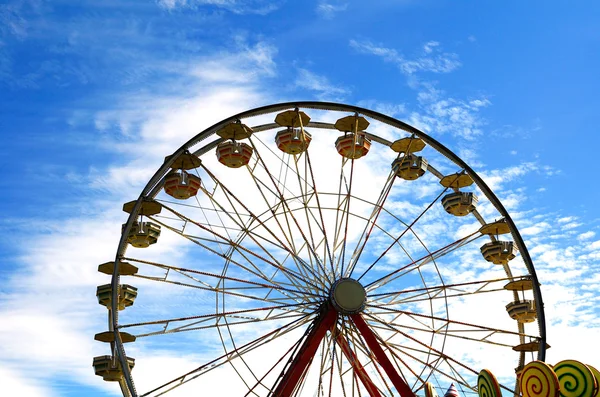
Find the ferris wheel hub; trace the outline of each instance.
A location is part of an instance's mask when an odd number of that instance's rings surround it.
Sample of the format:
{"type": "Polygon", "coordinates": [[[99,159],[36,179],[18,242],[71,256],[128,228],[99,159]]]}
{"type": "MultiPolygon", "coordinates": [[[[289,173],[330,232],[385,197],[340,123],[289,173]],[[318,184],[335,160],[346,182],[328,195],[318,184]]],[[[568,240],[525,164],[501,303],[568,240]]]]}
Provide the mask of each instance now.
{"type": "Polygon", "coordinates": [[[366,292],[363,286],[357,281],[351,278],[343,278],[338,280],[332,285],[330,293],[330,301],[337,311],[342,314],[355,314],[361,312],[364,308],[366,300],[366,292]]]}

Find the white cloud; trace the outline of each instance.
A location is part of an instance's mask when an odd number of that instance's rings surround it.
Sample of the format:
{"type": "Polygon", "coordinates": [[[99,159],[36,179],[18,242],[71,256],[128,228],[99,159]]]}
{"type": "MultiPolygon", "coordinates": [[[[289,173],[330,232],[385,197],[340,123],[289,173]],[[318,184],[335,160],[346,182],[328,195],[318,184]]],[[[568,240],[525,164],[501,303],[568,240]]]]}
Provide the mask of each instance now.
{"type": "Polygon", "coordinates": [[[423,112],[412,112],[409,119],[410,122],[417,127],[434,134],[451,133],[452,135],[472,140],[478,135],[482,133],[481,128],[485,123],[478,114],[481,109],[491,105],[491,102],[486,97],[482,98],[467,100],[458,99],[445,96],[445,91],[436,88],[436,83],[419,80],[418,78],[411,76],[408,81],[410,86],[418,92],[418,100],[423,112]]]}
{"type": "Polygon", "coordinates": [[[422,111],[412,111],[407,119],[412,125],[429,133],[436,134],[450,133],[457,136],[471,140],[476,136],[481,134],[481,127],[485,124],[478,114],[481,109],[488,107],[491,103],[487,97],[471,98],[466,100],[447,97],[445,92],[437,87],[437,82],[427,81],[417,77],[419,72],[448,73],[453,71],[461,66],[458,55],[454,53],[443,52],[439,42],[431,41],[424,44],[420,54],[413,59],[409,59],[400,54],[397,50],[374,44],[369,41],[350,40],[350,46],[359,52],[377,56],[388,62],[395,64],[407,78],[408,85],[417,92],[418,104],[422,111]]]}
{"type": "Polygon", "coordinates": [[[593,231],[589,231],[583,233],[578,236],[578,240],[587,240],[594,237],[597,234],[593,231]]]}
{"type": "Polygon", "coordinates": [[[410,75],[419,72],[448,73],[453,71],[461,66],[458,55],[454,53],[442,52],[439,48],[439,43],[435,41],[430,41],[423,45],[421,54],[413,59],[408,59],[402,55],[397,50],[374,44],[369,41],[364,41],[350,40],[350,46],[360,52],[375,55],[380,57],[385,61],[395,64],[403,73],[410,75]]]}
{"type": "Polygon", "coordinates": [[[370,109],[389,116],[398,118],[406,113],[406,105],[403,103],[398,104],[394,103],[383,102],[376,100],[362,100],[358,102],[358,106],[370,109]]]}
{"type": "Polygon", "coordinates": [[[560,223],[566,223],[571,222],[577,218],[573,216],[566,216],[568,217],[563,217],[558,219],[557,221],[560,223]]]}
{"type": "Polygon", "coordinates": [[[348,3],[338,4],[333,4],[325,2],[320,2],[317,6],[316,11],[322,18],[327,19],[331,19],[335,17],[335,15],[341,12],[346,11],[348,7],[348,3]]]}
{"type": "Polygon", "coordinates": [[[532,236],[541,234],[551,229],[551,225],[546,222],[541,222],[537,224],[536,225],[524,228],[520,231],[523,236],[532,236]]]}
{"type": "MultiPolygon", "coordinates": [[[[576,222],[570,222],[565,224],[564,224],[560,227],[564,230],[568,230],[576,228],[582,225],[582,223],[576,222]]],[[[560,220],[559,221],[560,223],[560,220]]]]}
{"type": "MultiPolygon", "coordinates": [[[[127,216],[120,209],[122,203],[136,198],[145,183],[167,155],[200,130],[219,120],[267,101],[259,79],[274,74],[274,48],[260,43],[237,54],[223,53],[201,59],[196,66],[201,72],[190,75],[184,72],[178,96],[156,92],[146,95],[123,96],[113,107],[95,114],[96,124],[106,129],[127,124],[127,140],[111,140],[108,134],[97,141],[108,153],[119,154],[119,163],[97,165],[86,175],[69,174],[71,179],[86,181],[91,189],[85,202],[79,202],[77,197],[69,198],[73,216],[56,222],[29,219],[23,246],[15,248],[23,252],[19,260],[20,270],[12,274],[10,281],[11,289],[3,294],[0,304],[0,313],[5,320],[0,327],[0,344],[5,347],[0,364],[0,377],[10,380],[10,390],[20,391],[22,395],[40,396],[53,395],[52,386],[59,374],[69,380],[118,394],[118,385],[104,382],[94,374],[91,366],[92,356],[110,354],[109,346],[93,340],[93,334],[106,330],[106,310],[95,302],[94,286],[110,282],[110,278],[97,272],[98,264],[111,260],[114,256],[122,224],[127,216]],[[38,223],[44,227],[32,231],[31,224],[38,223]],[[209,70],[219,68],[218,79],[209,70]],[[35,245],[28,244],[34,239],[35,245]]],[[[163,233],[161,237],[167,244],[150,248],[154,257],[168,256],[172,260],[177,257],[177,251],[163,251],[174,234],[163,233]]]]}
{"type": "Polygon", "coordinates": [[[271,13],[279,8],[279,4],[275,2],[271,2],[262,0],[157,0],[158,5],[168,10],[172,10],[178,8],[196,8],[202,6],[212,6],[224,9],[236,14],[254,14],[265,15],[271,13]]]}
{"type": "Polygon", "coordinates": [[[350,94],[350,89],[346,87],[338,86],[331,83],[327,77],[316,74],[306,69],[300,68],[298,70],[298,75],[295,81],[296,88],[297,87],[316,92],[318,98],[322,100],[327,100],[340,101],[345,97],[350,94]]]}
{"type": "Polygon", "coordinates": [[[23,377],[22,373],[18,371],[14,371],[10,369],[0,360],[0,379],[2,379],[2,388],[7,395],[21,395],[31,397],[49,397],[55,395],[39,384],[40,382],[31,376],[23,377]]]}
{"type": "Polygon", "coordinates": [[[501,191],[506,183],[514,181],[528,173],[533,171],[537,171],[539,168],[537,164],[532,162],[526,162],[519,165],[490,171],[481,171],[479,174],[494,192],[501,191]]]}

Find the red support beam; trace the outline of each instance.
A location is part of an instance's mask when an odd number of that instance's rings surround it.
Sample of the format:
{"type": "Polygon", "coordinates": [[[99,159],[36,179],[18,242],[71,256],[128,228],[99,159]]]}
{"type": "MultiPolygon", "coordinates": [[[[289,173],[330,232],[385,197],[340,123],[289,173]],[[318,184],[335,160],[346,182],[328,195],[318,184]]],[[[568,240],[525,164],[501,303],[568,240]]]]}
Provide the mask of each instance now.
{"type": "Polygon", "coordinates": [[[415,395],[410,388],[398,373],[394,366],[385,353],[380,344],[376,336],[360,314],[355,314],[350,316],[352,320],[362,335],[369,348],[375,356],[376,359],[388,376],[401,396],[402,397],[415,397],[415,395]]]}
{"type": "Polygon", "coordinates": [[[327,331],[333,327],[337,319],[337,312],[331,307],[327,305],[315,320],[312,327],[303,344],[281,378],[274,390],[272,396],[277,397],[290,397],[302,379],[319,346],[327,331]]]}
{"type": "Polygon", "coordinates": [[[336,343],[339,345],[342,351],[346,357],[353,367],[355,372],[367,390],[371,397],[382,397],[379,391],[372,381],[362,365],[361,364],[346,339],[342,334],[339,328],[334,328],[335,338],[336,343]]]}

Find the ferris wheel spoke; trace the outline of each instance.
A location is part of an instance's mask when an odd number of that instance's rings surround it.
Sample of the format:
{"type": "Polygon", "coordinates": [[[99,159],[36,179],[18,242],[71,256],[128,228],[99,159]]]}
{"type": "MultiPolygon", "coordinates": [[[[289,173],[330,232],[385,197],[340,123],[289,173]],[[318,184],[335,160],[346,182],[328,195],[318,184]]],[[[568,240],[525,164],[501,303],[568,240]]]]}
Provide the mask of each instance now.
{"type": "MultiPolygon", "coordinates": [[[[452,380],[461,381],[439,370],[438,366],[441,361],[446,361],[447,356],[442,354],[438,355],[432,352],[430,346],[418,348],[402,345],[395,343],[390,340],[396,334],[394,334],[385,341],[379,336],[380,339],[395,363],[398,370],[402,373],[402,367],[406,368],[411,373],[415,380],[410,389],[418,388],[419,382],[423,385],[426,381],[423,376],[427,368],[437,372],[443,374],[452,380]],[[427,360],[420,358],[409,352],[416,353],[427,357],[427,360]],[[415,366],[422,366],[419,374],[412,368],[415,366]],[[412,359],[412,363],[407,361],[412,359]]],[[[388,327],[379,327],[371,324],[374,328],[383,329],[388,327]]],[[[407,379],[404,375],[403,379],[407,379]]]]}
{"type": "Polygon", "coordinates": [[[426,300],[443,299],[455,297],[460,297],[474,294],[496,292],[505,290],[504,287],[495,287],[496,283],[518,280],[520,277],[505,277],[505,278],[482,280],[460,283],[436,285],[419,288],[408,289],[399,291],[369,294],[370,304],[374,306],[386,306],[417,302],[426,300]],[[472,290],[468,290],[462,287],[472,287],[472,290]]]}
{"type": "MultiPolygon", "coordinates": [[[[430,354],[436,355],[449,364],[453,368],[458,366],[476,376],[478,372],[466,364],[446,354],[439,350],[427,345],[413,336],[406,333],[401,330],[396,326],[378,318],[372,314],[365,312],[365,315],[374,321],[378,322],[391,331],[393,331],[407,339],[421,346],[430,354]]],[[[492,328],[471,325],[471,326],[493,330],[492,328]]],[[[514,332],[506,331],[500,331],[507,333],[515,334],[514,332]]],[[[460,323],[446,319],[445,321],[448,321],[454,323],[460,323]]],[[[510,388],[503,387],[507,390],[513,392],[510,388]]],[[[466,325],[466,323],[462,323],[460,324],[466,325]]]]}
{"type": "Polygon", "coordinates": [[[361,279],[384,257],[403,236],[410,230],[412,230],[412,228],[433,206],[442,196],[448,189],[448,187],[446,187],[434,198],[432,202],[427,205],[424,209],[398,236],[377,258],[361,275],[357,280],[361,279]]]}
{"type": "MultiPolygon", "coordinates": [[[[203,276],[220,281],[229,281],[248,286],[228,286],[227,290],[260,289],[274,290],[283,293],[281,294],[292,293],[295,295],[309,295],[315,297],[321,297],[322,295],[308,292],[295,290],[284,286],[280,283],[268,282],[270,283],[262,283],[249,280],[202,271],[172,266],[124,256],[123,261],[130,261],[147,265],[161,269],[166,271],[164,277],[148,276],[144,276],[144,278],[157,281],[166,281],[170,270],[190,278],[205,287],[213,291],[223,289],[218,284],[216,286],[192,276],[192,275],[203,276]]],[[[286,299],[295,299],[288,295],[286,299]]]]}
{"type": "MultiPolygon", "coordinates": [[[[350,166],[349,181],[344,179],[346,190],[343,212],[345,216],[342,217],[343,223],[343,232],[341,245],[342,245],[338,261],[338,265],[341,260],[341,267],[338,274],[342,275],[346,273],[344,270],[346,258],[346,249],[348,237],[348,229],[350,217],[350,206],[352,194],[352,188],[354,177],[354,170],[355,160],[353,159],[348,160],[345,157],[342,161],[342,169],[340,173],[343,177],[343,167],[349,160],[350,166]]],[[[341,234],[341,228],[342,224],[340,223],[339,232],[335,235],[338,236],[341,234]]],[[[341,195],[342,178],[340,178],[340,193],[341,195]]]]}
{"type": "Polygon", "coordinates": [[[445,246],[427,254],[416,260],[411,261],[411,262],[388,273],[365,285],[365,289],[369,292],[381,287],[389,283],[406,274],[418,269],[424,265],[436,260],[454,251],[459,248],[468,244],[483,236],[478,230],[476,232],[461,238],[445,246]]]}
{"type": "MultiPolygon", "coordinates": [[[[400,345],[401,344],[390,343],[389,346],[399,354],[405,356],[426,368],[428,368],[432,371],[430,375],[435,377],[435,374],[440,375],[455,383],[460,387],[465,387],[476,393],[476,385],[475,378],[478,372],[471,370],[472,377],[470,382],[466,377],[461,375],[462,371],[458,370],[455,362],[449,360],[447,356],[438,356],[435,360],[428,362],[421,359],[410,352],[412,351],[419,352],[419,350],[400,345]],[[442,366],[446,366],[446,370],[441,369],[442,366]]],[[[498,385],[514,395],[514,390],[502,384],[498,385]]],[[[424,384],[425,380],[420,379],[421,383],[424,384]]]]}
{"type": "MultiPolygon", "coordinates": [[[[323,273],[330,283],[333,281],[329,278],[334,276],[333,266],[331,266],[331,274],[326,268],[326,260],[329,259],[330,266],[332,259],[322,211],[320,205],[320,201],[310,163],[308,152],[305,152],[294,157],[294,163],[299,187],[303,200],[302,207],[310,240],[310,242],[316,263],[319,265],[323,273]],[[308,193],[309,186],[307,182],[307,176],[300,178],[300,171],[298,167],[299,157],[304,158],[305,168],[310,170],[310,177],[312,181],[312,193],[308,193]],[[308,202],[314,197],[319,215],[320,223],[316,218],[308,202]],[[317,253],[321,245],[323,245],[323,255],[321,259],[317,253]],[[313,232],[313,228],[321,232],[322,238],[318,234],[315,240],[315,232],[313,232]]],[[[309,254],[310,261],[313,262],[313,255],[309,254]]],[[[304,246],[309,244],[305,241],[304,246]]]]}
{"type": "MultiPolygon", "coordinates": [[[[335,271],[334,267],[332,249],[330,245],[330,241],[327,233],[325,221],[319,193],[317,187],[313,168],[312,163],[310,159],[310,155],[308,151],[304,152],[304,156],[306,163],[305,169],[309,170],[310,179],[312,183],[313,191],[319,216],[319,220],[320,221],[316,222],[319,226],[323,234],[324,242],[324,253],[323,258],[327,258],[330,264],[332,275],[335,275],[335,271]]],[[[311,214],[314,218],[314,215],[311,210],[311,214]]]]}
{"type": "MultiPolygon", "coordinates": [[[[514,347],[513,345],[490,340],[489,338],[501,332],[495,331],[484,331],[486,332],[483,337],[479,338],[471,337],[464,335],[470,333],[481,333],[481,330],[467,329],[459,329],[453,330],[448,328],[449,324],[442,325],[433,329],[426,326],[419,328],[420,327],[394,323],[397,327],[411,331],[415,331],[426,334],[438,335],[442,334],[447,337],[465,340],[473,342],[481,343],[510,348],[514,347]]],[[[387,330],[387,328],[381,325],[376,324],[372,324],[373,327],[383,330],[387,330]]],[[[418,349],[414,349],[422,353],[429,353],[429,350],[418,349]]],[[[376,313],[379,314],[386,314],[384,313],[376,313]]]]}
{"type": "MultiPolygon", "coordinates": [[[[252,138],[248,139],[255,150],[254,152],[258,159],[258,163],[260,164],[271,182],[275,191],[271,191],[279,201],[278,202],[282,207],[285,222],[288,230],[289,236],[288,240],[293,248],[294,246],[294,234],[292,231],[290,222],[294,225],[297,231],[305,243],[310,255],[311,261],[314,260],[317,265],[316,269],[318,273],[314,275],[319,279],[323,277],[332,283],[319,258],[313,247],[310,243],[298,220],[296,218],[288,203],[275,178],[267,166],[265,161],[260,154],[252,138]]],[[[262,195],[264,196],[258,180],[252,172],[251,173],[253,178],[262,195]]],[[[283,226],[281,229],[285,236],[285,233],[283,226]]],[[[326,286],[322,284],[324,288],[326,286]]]]}
{"type": "Polygon", "coordinates": [[[168,334],[195,331],[201,331],[211,329],[216,329],[226,327],[233,325],[246,325],[270,321],[279,321],[301,317],[306,315],[306,312],[285,312],[277,315],[273,315],[266,318],[241,319],[237,316],[230,316],[236,319],[236,321],[225,324],[216,323],[207,325],[200,325],[214,320],[214,318],[209,318],[187,324],[181,326],[168,329],[166,327],[169,324],[165,324],[164,328],[158,331],[137,334],[133,335],[138,338],[168,334]]]}
{"type": "MultiPolygon", "coordinates": [[[[340,361],[343,366],[343,358],[345,358],[345,362],[349,364],[347,369],[345,370],[341,367],[342,378],[345,376],[349,376],[351,380],[350,387],[351,396],[355,396],[356,386],[356,374],[354,364],[350,359],[351,355],[353,356],[355,353],[348,345],[348,350],[345,350],[340,343],[340,361]]],[[[346,325],[345,326],[346,321],[345,317],[342,317],[339,322],[340,324],[342,340],[347,342],[348,338],[348,331],[346,325]]]]}
{"type": "MultiPolygon", "coordinates": [[[[259,385],[263,387],[269,392],[269,387],[263,383],[265,378],[283,361],[283,359],[289,355],[300,346],[302,340],[300,339],[287,350],[276,362],[255,384],[245,395],[245,397],[249,396],[255,390],[259,385]]],[[[290,355],[293,356],[293,354],[290,355]]]]}
{"type": "MultiPolygon", "coordinates": [[[[293,241],[290,240],[284,228],[273,210],[268,211],[272,214],[272,218],[276,223],[281,233],[287,241],[287,244],[282,241],[274,231],[266,225],[265,221],[260,219],[260,216],[255,214],[215,176],[206,168],[204,168],[205,172],[211,177],[213,182],[223,191],[233,209],[239,206],[249,215],[252,223],[258,224],[252,228],[250,225],[242,225],[245,232],[241,237],[247,233],[256,244],[256,239],[261,239],[266,241],[273,246],[290,254],[293,261],[298,269],[302,268],[312,275],[311,279],[316,281],[324,287],[318,276],[297,254],[293,248],[293,241]],[[273,240],[269,239],[265,236],[258,233],[258,228],[265,231],[273,240]]],[[[268,208],[271,208],[271,206],[257,183],[257,186],[268,208]]],[[[322,288],[311,283],[307,283],[305,278],[303,282],[318,290],[322,288]]],[[[251,177],[258,183],[253,173],[250,172],[251,177]]],[[[263,249],[267,255],[271,255],[269,251],[263,249]]]]}
{"type": "MultiPolygon", "coordinates": [[[[237,310],[225,312],[221,312],[175,318],[157,320],[125,324],[120,324],[118,328],[121,329],[136,327],[141,327],[151,325],[162,325],[167,326],[172,323],[195,320],[208,321],[212,319],[220,320],[218,319],[230,317],[238,318],[242,315],[267,311],[290,309],[296,307],[308,307],[314,304],[287,304],[283,305],[279,305],[237,310]]],[[[258,321],[262,321],[266,319],[266,318],[249,318],[258,321]]],[[[305,312],[300,314],[307,314],[305,312]]]]}
{"type": "MultiPolygon", "coordinates": [[[[407,379],[403,372],[403,366],[411,372],[415,378],[420,379],[420,375],[415,372],[405,361],[391,350],[392,343],[390,341],[395,335],[393,334],[386,338],[384,338],[375,332],[375,336],[379,339],[383,349],[388,352],[391,356],[395,364],[395,367],[398,371],[403,379],[407,379]],[[397,364],[399,360],[402,365],[397,364]]],[[[378,365],[373,362],[374,367],[380,375],[386,386],[390,390],[390,394],[393,394],[390,387],[383,376],[380,369],[378,365]]],[[[370,326],[375,329],[384,329],[384,328],[371,322],[370,326]]],[[[358,336],[361,341],[364,340],[360,334],[357,329],[358,336]]]]}
{"type": "MultiPolygon", "coordinates": [[[[313,279],[311,278],[316,277],[312,274],[308,274],[304,267],[299,267],[298,269],[301,274],[308,279],[313,279]]],[[[302,253],[305,249],[308,251],[306,243],[302,243],[298,250],[298,254],[302,253]]],[[[320,291],[322,290],[317,290],[309,288],[306,289],[314,292],[312,293],[315,295],[323,296],[323,292],[320,291]]],[[[318,249],[323,242],[323,238],[318,244],[314,245],[315,249],[318,249]]],[[[288,254],[284,260],[281,262],[284,263],[290,259],[292,255],[288,254]]],[[[312,258],[309,258],[311,267],[314,267],[312,258]]]]}
{"type": "MultiPolygon", "coordinates": [[[[448,365],[448,361],[443,357],[439,357],[431,362],[428,362],[409,352],[415,349],[410,349],[395,343],[388,343],[390,354],[396,357],[408,368],[411,366],[404,361],[400,356],[404,356],[408,359],[423,366],[424,369],[428,368],[432,371],[431,375],[436,373],[451,381],[462,385],[472,389],[472,386],[462,377],[456,377],[454,371],[446,372],[439,368],[443,362],[448,365]]],[[[414,388],[418,386],[417,382],[419,382],[423,385],[427,380],[420,377],[414,374],[417,379],[412,387],[414,388]]]]}
{"type": "Polygon", "coordinates": [[[330,353],[332,346],[332,337],[326,337],[321,345],[321,351],[320,355],[321,359],[319,365],[319,377],[317,387],[317,395],[323,396],[325,395],[324,386],[324,381],[327,376],[329,372],[327,365],[331,356],[330,357],[330,353]]]}
{"type": "Polygon", "coordinates": [[[361,353],[369,360],[365,364],[365,368],[369,366],[373,367],[377,373],[379,378],[383,384],[390,396],[394,394],[384,375],[379,367],[374,360],[373,355],[367,345],[360,333],[360,332],[352,322],[348,322],[348,325],[351,330],[351,334],[353,337],[354,344],[361,353]]]}
{"type": "Polygon", "coordinates": [[[351,371],[354,379],[355,378],[357,389],[359,388],[358,380],[359,380],[371,397],[380,397],[381,395],[380,391],[371,379],[365,368],[361,363],[358,356],[358,349],[364,355],[368,356],[365,347],[363,350],[357,341],[356,335],[352,332],[350,323],[342,319],[342,325],[341,330],[338,328],[333,330],[335,342],[339,345],[343,353],[350,365],[349,371],[351,371]]]}
{"type": "MultiPolygon", "coordinates": [[[[361,353],[365,355],[368,359],[365,365],[365,367],[369,365],[376,369],[377,374],[378,372],[379,377],[384,384],[390,395],[394,394],[391,389],[391,387],[388,383],[379,366],[376,364],[375,359],[373,354],[370,350],[360,333],[360,332],[352,322],[348,322],[350,328],[351,328],[354,339],[358,341],[355,345],[361,353]]],[[[386,339],[382,339],[386,344],[389,338],[390,339],[395,335],[391,335],[386,339]]],[[[401,367],[396,366],[400,372],[401,376],[402,374],[401,367]]],[[[374,324],[370,324],[374,328],[378,328],[374,324]]],[[[382,336],[376,335],[380,338],[382,336]]]]}
{"type": "MultiPolygon", "coordinates": [[[[462,330],[461,332],[490,332],[491,334],[498,334],[522,336],[534,339],[537,337],[519,332],[513,331],[465,322],[441,317],[397,309],[387,308],[383,308],[375,312],[368,312],[373,320],[385,325],[388,326],[388,322],[377,318],[375,314],[379,315],[384,314],[400,314],[412,317],[438,321],[444,324],[451,325],[449,324],[463,326],[472,328],[468,331],[462,330]]],[[[366,306],[371,310],[378,307],[367,304],[366,306]]],[[[480,342],[489,337],[489,335],[479,340],[480,342]]],[[[449,332],[458,332],[460,331],[446,331],[449,332]]]]}
{"type": "MultiPolygon", "coordinates": [[[[342,354],[337,352],[335,348],[337,344],[333,344],[334,348],[334,352],[336,352],[337,353],[333,355],[334,362],[332,362],[332,369],[337,366],[340,384],[342,392],[342,395],[345,397],[346,395],[346,390],[345,383],[343,380],[343,367],[342,354]]],[[[332,389],[332,385],[330,385],[330,395],[331,397],[332,389]]]]}
{"type": "Polygon", "coordinates": [[[140,397],[156,397],[164,394],[203,375],[228,363],[277,339],[303,326],[308,322],[312,321],[311,317],[317,312],[315,311],[256,338],[240,346],[236,349],[226,353],[178,377],[139,396],[140,397]]]}
{"type": "Polygon", "coordinates": [[[357,242],[349,263],[347,271],[347,277],[351,277],[364,249],[367,244],[379,217],[383,209],[390,192],[396,179],[395,173],[392,171],[389,175],[374,206],[362,232],[357,242]]]}
{"type": "MultiPolygon", "coordinates": [[[[236,265],[241,270],[271,284],[274,283],[273,277],[269,277],[262,272],[260,268],[246,255],[242,252],[240,252],[241,256],[251,265],[252,269],[235,260],[223,253],[219,252],[197,240],[193,236],[189,236],[181,233],[177,230],[173,230],[170,226],[162,224],[160,221],[155,221],[165,227],[166,227],[208,251],[222,258],[227,262],[236,265]]],[[[291,294],[295,294],[295,289],[302,289],[302,292],[298,291],[296,298],[303,300],[307,291],[304,291],[305,287],[304,288],[293,279],[289,279],[291,283],[289,284],[279,281],[278,285],[288,285],[290,286],[289,290],[291,294]]],[[[168,280],[161,280],[165,277],[160,278],[158,277],[150,277],[155,281],[171,282],[168,280]]],[[[308,295],[313,295],[310,291],[308,295]]],[[[218,286],[214,288],[219,288],[218,286]]]]}
{"type": "MultiPolygon", "coordinates": [[[[254,240],[253,240],[267,255],[270,259],[267,258],[238,242],[233,241],[222,235],[208,228],[202,226],[197,222],[174,210],[174,209],[167,207],[167,209],[188,222],[194,224],[204,231],[208,232],[218,239],[219,245],[224,244],[228,246],[233,250],[241,255],[250,263],[257,273],[262,274],[261,278],[265,280],[268,279],[260,269],[260,267],[253,263],[246,254],[248,254],[258,260],[279,270],[290,278],[294,278],[301,283],[295,285],[302,285],[309,284],[315,288],[321,290],[322,289],[296,272],[278,263],[271,253],[254,240]]],[[[152,220],[182,236],[195,242],[203,247],[208,249],[206,245],[196,241],[192,236],[187,235],[176,229],[159,221],[152,217],[148,217],[152,220]]],[[[230,256],[217,253],[213,248],[208,250],[230,261],[230,256]]]]}
{"type": "MultiPolygon", "coordinates": [[[[280,177],[276,178],[278,189],[282,189],[288,193],[293,194],[285,182],[289,172],[295,173],[300,183],[304,184],[306,186],[310,186],[306,177],[301,175],[300,170],[289,165],[289,159],[294,158],[294,155],[285,154],[281,155],[272,150],[257,134],[250,140],[255,150],[258,148],[254,144],[254,140],[262,144],[262,146],[278,160],[276,163],[280,165],[280,177]],[[282,181],[281,177],[282,173],[284,176],[282,181]],[[288,161],[284,161],[285,157],[288,161]]],[[[265,163],[261,161],[260,164],[261,168],[267,170],[265,163]]],[[[304,152],[296,155],[298,158],[309,152],[304,152]]],[[[308,192],[308,189],[304,190],[308,192]]]]}
{"type": "MultiPolygon", "coordinates": [[[[225,295],[236,297],[245,300],[249,300],[260,301],[270,303],[286,304],[290,301],[295,302],[292,304],[310,304],[311,301],[306,297],[298,297],[285,295],[281,297],[261,297],[258,293],[252,294],[244,291],[244,289],[236,288],[227,288],[227,289],[216,287],[206,287],[201,285],[185,283],[180,281],[168,280],[151,276],[146,276],[137,274],[132,276],[132,277],[179,286],[180,287],[192,288],[209,292],[221,293],[225,295]]],[[[268,291],[272,291],[272,288],[268,288],[268,291]]],[[[251,290],[257,292],[261,290],[251,290]]]]}

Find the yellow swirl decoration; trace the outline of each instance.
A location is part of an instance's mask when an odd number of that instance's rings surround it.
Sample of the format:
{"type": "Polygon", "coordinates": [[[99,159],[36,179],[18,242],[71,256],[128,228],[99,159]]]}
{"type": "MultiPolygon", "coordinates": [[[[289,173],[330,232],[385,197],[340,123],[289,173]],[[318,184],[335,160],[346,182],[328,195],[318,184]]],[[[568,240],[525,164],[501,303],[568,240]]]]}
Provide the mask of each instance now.
{"type": "Polygon", "coordinates": [[[588,364],[587,366],[591,371],[595,378],[596,384],[595,393],[594,397],[598,397],[600,394],[600,371],[599,371],[594,367],[588,364]]]}
{"type": "Polygon", "coordinates": [[[438,397],[438,395],[433,386],[430,382],[425,382],[425,386],[424,388],[426,397],[438,397]]]}
{"type": "Polygon", "coordinates": [[[523,369],[520,376],[519,383],[520,389],[523,397],[559,397],[559,384],[557,376],[549,365],[541,361],[534,361],[527,364],[523,369]]]}
{"type": "Polygon", "coordinates": [[[560,393],[561,397],[595,397],[596,382],[594,376],[591,371],[586,365],[574,360],[565,360],[558,363],[554,366],[554,370],[558,378],[560,386],[560,393]]]}
{"type": "Polygon", "coordinates": [[[498,382],[496,378],[492,373],[492,372],[486,369],[484,369],[479,372],[477,383],[479,397],[502,397],[502,396],[498,382]]]}

